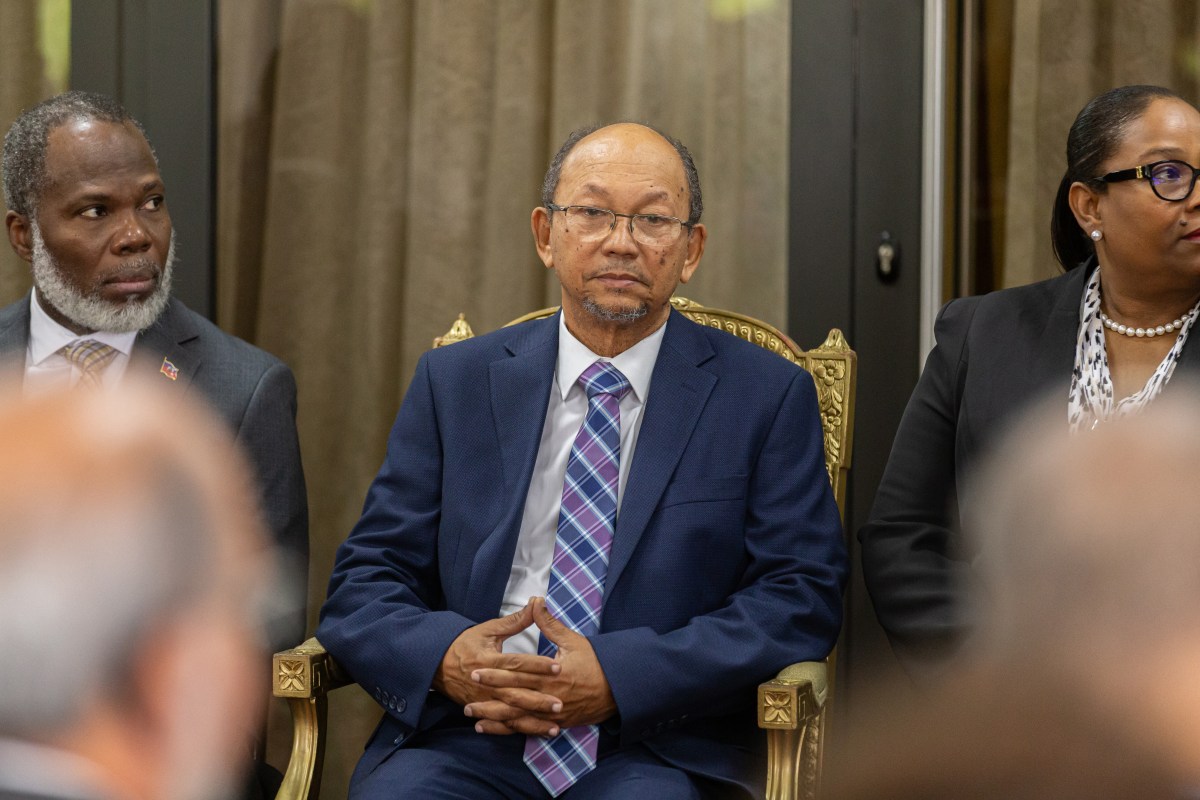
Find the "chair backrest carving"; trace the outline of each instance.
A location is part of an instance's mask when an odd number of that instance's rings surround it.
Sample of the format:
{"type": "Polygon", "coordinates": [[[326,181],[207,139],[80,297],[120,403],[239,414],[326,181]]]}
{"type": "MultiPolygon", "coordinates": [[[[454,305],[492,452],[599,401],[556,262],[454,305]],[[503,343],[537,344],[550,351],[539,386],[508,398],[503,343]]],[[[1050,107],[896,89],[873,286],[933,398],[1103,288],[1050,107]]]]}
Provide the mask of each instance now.
{"type": "MultiPolygon", "coordinates": [[[[770,324],[735,312],[707,307],[682,297],[674,297],[671,301],[674,308],[696,323],[720,329],[775,353],[810,372],[815,384],[823,429],[826,466],[838,506],[844,518],[846,485],[852,455],[856,375],[856,355],[839,329],[832,329],[824,343],[811,350],[803,350],[785,334],[770,324]]],[[[435,347],[451,344],[475,335],[461,313],[449,332],[433,341],[435,347]]],[[[559,307],[547,307],[522,316],[510,322],[508,326],[553,315],[559,307]]]]}

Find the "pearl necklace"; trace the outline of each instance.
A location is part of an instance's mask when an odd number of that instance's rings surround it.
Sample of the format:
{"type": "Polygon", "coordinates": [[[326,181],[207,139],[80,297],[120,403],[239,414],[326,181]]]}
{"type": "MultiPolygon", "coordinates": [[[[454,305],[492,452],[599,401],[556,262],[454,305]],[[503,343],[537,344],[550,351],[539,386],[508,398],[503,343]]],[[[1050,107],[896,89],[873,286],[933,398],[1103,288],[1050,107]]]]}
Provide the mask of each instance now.
{"type": "Polygon", "coordinates": [[[1136,328],[1115,322],[1102,311],[1098,309],[1100,320],[1105,327],[1119,334],[1130,337],[1151,338],[1173,332],[1181,328],[1184,322],[1193,312],[1191,311],[1167,324],[1155,327],[1141,328],[1136,328]]]}

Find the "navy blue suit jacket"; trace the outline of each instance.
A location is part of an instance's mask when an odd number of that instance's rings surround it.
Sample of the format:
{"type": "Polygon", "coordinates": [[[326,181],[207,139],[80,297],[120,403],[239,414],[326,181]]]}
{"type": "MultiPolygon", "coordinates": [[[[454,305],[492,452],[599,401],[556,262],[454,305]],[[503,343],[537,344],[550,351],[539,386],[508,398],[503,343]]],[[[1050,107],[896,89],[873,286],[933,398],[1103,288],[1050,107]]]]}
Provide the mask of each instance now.
{"type": "MultiPolygon", "coordinates": [[[[765,740],[754,724],[754,687],[789,663],[826,657],[839,632],[846,559],[839,519],[824,467],[822,437],[813,383],[807,373],[772,353],[672,312],[660,350],[612,545],[600,631],[590,639],[620,711],[607,725],[625,744],[642,741],[665,760],[691,772],[762,790],[765,740]]],[[[448,645],[467,627],[498,616],[511,567],[557,360],[557,315],[428,352],[420,361],[390,436],[385,461],[369,491],[362,517],[339,551],[317,635],[331,653],[386,711],[358,769],[370,771],[414,733],[462,709],[429,687],[448,645]]]]}

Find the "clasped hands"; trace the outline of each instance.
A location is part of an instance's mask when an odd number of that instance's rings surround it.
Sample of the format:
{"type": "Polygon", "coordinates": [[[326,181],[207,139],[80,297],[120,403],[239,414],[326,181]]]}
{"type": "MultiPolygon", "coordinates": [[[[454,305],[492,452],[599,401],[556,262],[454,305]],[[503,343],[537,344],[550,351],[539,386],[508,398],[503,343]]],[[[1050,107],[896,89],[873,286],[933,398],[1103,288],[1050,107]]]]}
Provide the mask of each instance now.
{"type": "Polygon", "coordinates": [[[435,689],[463,706],[465,715],[479,719],[475,727],[479,733],[502,735],[515,733],[555,737],[561,729],[602,722],[617,711],[610,687],[588,639],[569,628],[550,615],[543,598],[535,597],[519,612],[470,627],[453,640],[432,682],[435,689]],[[534,624],[558,649],[555,657],[501,652],[503,641],[534,624]]]}

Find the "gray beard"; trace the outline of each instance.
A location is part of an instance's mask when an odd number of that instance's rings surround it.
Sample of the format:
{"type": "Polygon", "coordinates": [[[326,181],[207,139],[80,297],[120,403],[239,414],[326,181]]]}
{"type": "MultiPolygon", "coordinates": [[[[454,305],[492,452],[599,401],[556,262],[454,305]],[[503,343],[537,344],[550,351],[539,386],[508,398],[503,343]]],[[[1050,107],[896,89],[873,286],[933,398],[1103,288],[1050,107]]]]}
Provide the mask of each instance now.
{"type": "MultiPolygon", "coordinates": [[[[60,264],[46,247],[38,226],[36,222],[31,224],[32,242],[32,276],[40,298],[76,325],[89,330],[116,333],[138,332],[152,325],[165,309],[169,301],[175,250],[175,236],[173,231],[165,264],[161,265],[160,279],[154,291],[144,300],[115,304],[101,297],[98,285],[87,291],[80,290],[67,279],[60,264]]],[[[130,263],[135,268],[158,268],[158,264],[147,258],[142,258],[130,263]]]]}
{"type": "Polygon", "coordinates": [[[641,304],[629,309],[617,310],[603,307],[590,298],[585,298],[582,303],[583,309],[596,318],[607,322],[624,323],[632,323],[645,317],[649,311],[645,304],[641,304]]]}

